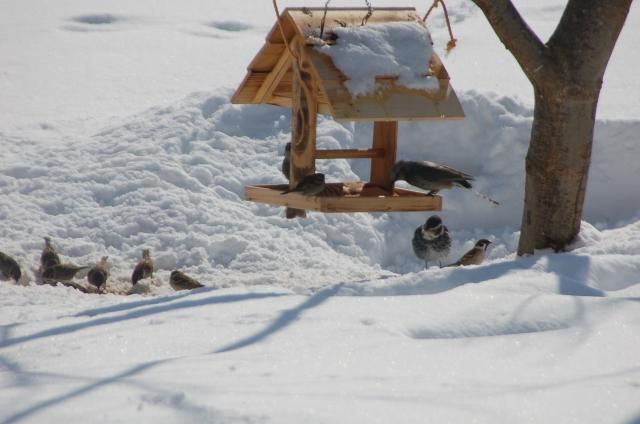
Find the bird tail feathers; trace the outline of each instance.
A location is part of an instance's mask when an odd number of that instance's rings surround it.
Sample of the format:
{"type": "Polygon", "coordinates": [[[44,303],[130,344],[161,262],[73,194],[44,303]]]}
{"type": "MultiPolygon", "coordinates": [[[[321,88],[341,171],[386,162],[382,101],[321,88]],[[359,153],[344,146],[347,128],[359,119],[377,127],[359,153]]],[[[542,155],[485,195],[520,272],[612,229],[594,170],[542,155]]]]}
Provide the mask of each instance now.
{"type": "Polygon", "coordinates": [[[486,195],[475,190],[473,190],[474,194],[475,194],[479,197],[497,206],[501,204],[500,203],[486,195]]]}

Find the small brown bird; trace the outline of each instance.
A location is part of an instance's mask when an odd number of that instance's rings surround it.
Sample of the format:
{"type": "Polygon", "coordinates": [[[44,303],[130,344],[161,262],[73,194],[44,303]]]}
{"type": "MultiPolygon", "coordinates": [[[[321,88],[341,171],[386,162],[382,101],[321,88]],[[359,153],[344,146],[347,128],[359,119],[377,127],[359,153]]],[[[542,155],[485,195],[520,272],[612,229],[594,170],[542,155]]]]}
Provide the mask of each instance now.
{"type": "Polygon", "coordinates": [[[475,246],[461,257],[458,261],[447,266],[447,267],[458,266],[477,265],[481,264],[484,260],[486,251],[491,243],[491,241],[485,239],[481,239],[476,242],[475,246]]]}
{"type": "Polygon", "coordinates": [[[42,251],[40,260],[41,266],[41,272],[54,265],[57,265],[61,263],[61,261],[58,254],[53,246],[49,237],[44,237],[45,245],[42,251]]]}
{"type": "Polygon", "coordinates": [[[15,280],[15,282],[18,282],[22,275],[20,266],[13,258],[9,256],[2,252],[0,252],[0,275],[4,275],[5,278],[10,278],[15,280]]]}
{"type": "Polygon", "coordinates": [[[142,258],[135,267],[131,277],[131,281],[134,286],[139,280],[153,276],[154,268],[154,264],[150,256],[150,249],[143,249],[142,254],[142,258]]]}
{"type": "Polygon", "coordinates": [[[309,175],[302,178],[294,188],[286,190],[281,193],[283,195],[292,192],[299,192],[305,195],[312,196],[316,195],[322,192],[325,188],[325,175],[321,173],[317,173],[309,175]]]}
{"type": "Polygon", "coordinates": [[[99,292],[103,292],[106,288],[106,283],[109,275],[108,268],[107,264],[108,256],[103,256],[99,262],[94,265],[89,271],[87,275],[87,279],[90,284],[97,287],[99,292]]]}
{"type": "Polygon", "coordinates": [[[189,276],[178,270],[173,270],[170,275],[170,284],[172,288],[176,291],[183,290],[189,290],[199,288],[204,286],[196,280],[189,276]]]}
{"type": "Polygon", "coordinates": [[[48,283],[61,282],[71,281],[79,271],[89,268],[88,266],[79,266],[72,264],[56,264],[51,266],[50,266],[43,271],[42,276],[43,280],[48,283]]]}

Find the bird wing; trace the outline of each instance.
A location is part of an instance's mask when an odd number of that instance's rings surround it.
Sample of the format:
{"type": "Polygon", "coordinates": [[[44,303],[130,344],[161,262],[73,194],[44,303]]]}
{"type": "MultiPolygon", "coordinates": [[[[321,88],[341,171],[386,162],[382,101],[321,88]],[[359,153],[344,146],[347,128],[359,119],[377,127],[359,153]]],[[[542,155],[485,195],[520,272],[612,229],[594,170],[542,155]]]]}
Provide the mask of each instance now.
{"type": "Polygon", "coordinates": [[[437,178],[448,178],[452,180],[456,180],[461,178],[469,180],[475,180],[475,177],[445,165],[439,164],[433,162],[427,161],[423,161],[424,164],[433,168],[434,172],[437,172],[437,178]]]}

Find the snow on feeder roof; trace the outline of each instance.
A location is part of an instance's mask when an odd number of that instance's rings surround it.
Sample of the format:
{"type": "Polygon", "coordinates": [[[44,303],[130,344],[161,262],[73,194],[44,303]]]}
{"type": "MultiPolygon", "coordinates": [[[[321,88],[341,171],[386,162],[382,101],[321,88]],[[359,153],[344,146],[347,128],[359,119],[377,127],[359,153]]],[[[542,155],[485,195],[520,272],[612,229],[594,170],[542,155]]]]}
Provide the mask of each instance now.
{"type": "MultiPolygon", "coordinates": [[[[430,35],[413,8],[376,8],[363,26],[363,18],[368,13],[368,8],[328,8],[321,30],[325,8],[288,8],[279,16],[288,45],[297,45],[303,67],[308,68],[317,87],[318,112],[331,115],[338,120],[370,120],[379,121],[425,119],[462,118],[464,113],[456,95],[449,82],[449,76],[437,55],[433,52],[430,35]]],[[[265,44],[249,65],[247,75],[231,99],[234,104],[270,104],[292,107],[292,57],[288,51],[277,22],[268,34],[265,44]]]]}

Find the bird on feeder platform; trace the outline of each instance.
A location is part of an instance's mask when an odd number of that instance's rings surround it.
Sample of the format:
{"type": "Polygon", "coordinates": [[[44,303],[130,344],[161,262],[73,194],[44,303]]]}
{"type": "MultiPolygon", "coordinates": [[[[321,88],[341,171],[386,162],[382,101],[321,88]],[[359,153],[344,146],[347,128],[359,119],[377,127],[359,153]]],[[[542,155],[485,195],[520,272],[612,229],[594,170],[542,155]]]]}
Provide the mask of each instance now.
{"type": "Polygon", "coordinates": [[[97,287],[99,292],[105,292],[107,279],[109,275],[108,268],[107,264],[108,256],[103,256],[99,262],[90,269],[87,275],[87,279],[90,284],[97,287]]]}
{"type": "MultiPolygon", "coordinates": [[[[456,187],[462,187],[468,189],[472,189],[471,181],[476,179],[472,176],[444,165],[428,161],[398,161],[393,167],[391,173],[392,184],[399,180],[403,180],[412,185],[428,191],[427,195],[434,195],[443,189],[448,189],[456,187]]],[[[473,190],[475,194],[495,205],[500,203],[483,194],[473,190]]]]}
{"type": "Polygon", "coordinates": [[[451,245],[451,240],[447,228],[443,223],[441,218],[437,215],[433,215],[422,225],[416,228],[412,242],[414,252],[417,257],[425,261],[425,268],[428,267],[428,263],[437,260],[441,267],[441,261],[449,256],[451,245]]]}
{"type": "Polygon", "coordinates": [[[40,271],[42,272],[53,265],[57,265],[61,263],[59,256],[51,242],[51,239],[48,237],[44,237],[45,245],[42,251],[40,260],[41,266],[40,271]]]}
{"type": "Polygon", "coordinates": [[[8,255],[0,251],[0,275],[4,275],[5,278],[9,278],[14,279],[17,284],[22,275],[21,273],[21,269],[17,261],[8,255]]]}
{"type": "Polygon", "coordinates": [[[150,256],[150,249],[143,249],[142,254],[142,258],[135,267],[131,277],[131,281],[134,286],[139,280],[153,276],[154,268],[154,264],[150,256]]]}
{"type": "Polygon", "coordinates": [[[292,192],[298,192],[310,196],[318,195],[320,193],[325,189],[325,175],[321,173],[316,173],[314,174],[308,175],[302,178],[294,188],[283,191],[281,194],[286,194],[292,192]]]}
{"type": "Polygon", "coordinates": [[[196,289],[204,286],[196,280],[182,272],[178,270],[175,270],[171,272],[169,281],[171,286],[175,291],[196,289]]]}
{"type": "Polygon", "coordinates": [[[473,188],[469,181],[475,180],[473,176],[467,174],[449,167],[432,162],[426,161],[398,161],[393,167],[391,173],[392,181],[403,180],[412,185],[429,191],[428,195],[434,195],[443,189],[449,189],[457,186],[469,189],[473,188]]]}
{"type": "Polygon", "coordinates": [[[481,239],[477,241],[474,247],[466,253],[457,261],[447,266],[448,267],[458,266],[477,265],[481,264],[484,261],[486,252],[491,243],[492,242],[486,239],[481,239]]]}
{"type": "Polygon", "coordinates": [[[291,147],[291,142],[288,142],[285,147],[284,156],[284,158],[281,166],[281,170],[287,180],[291,179],[290,178],[290,169],[291,147]]]}

